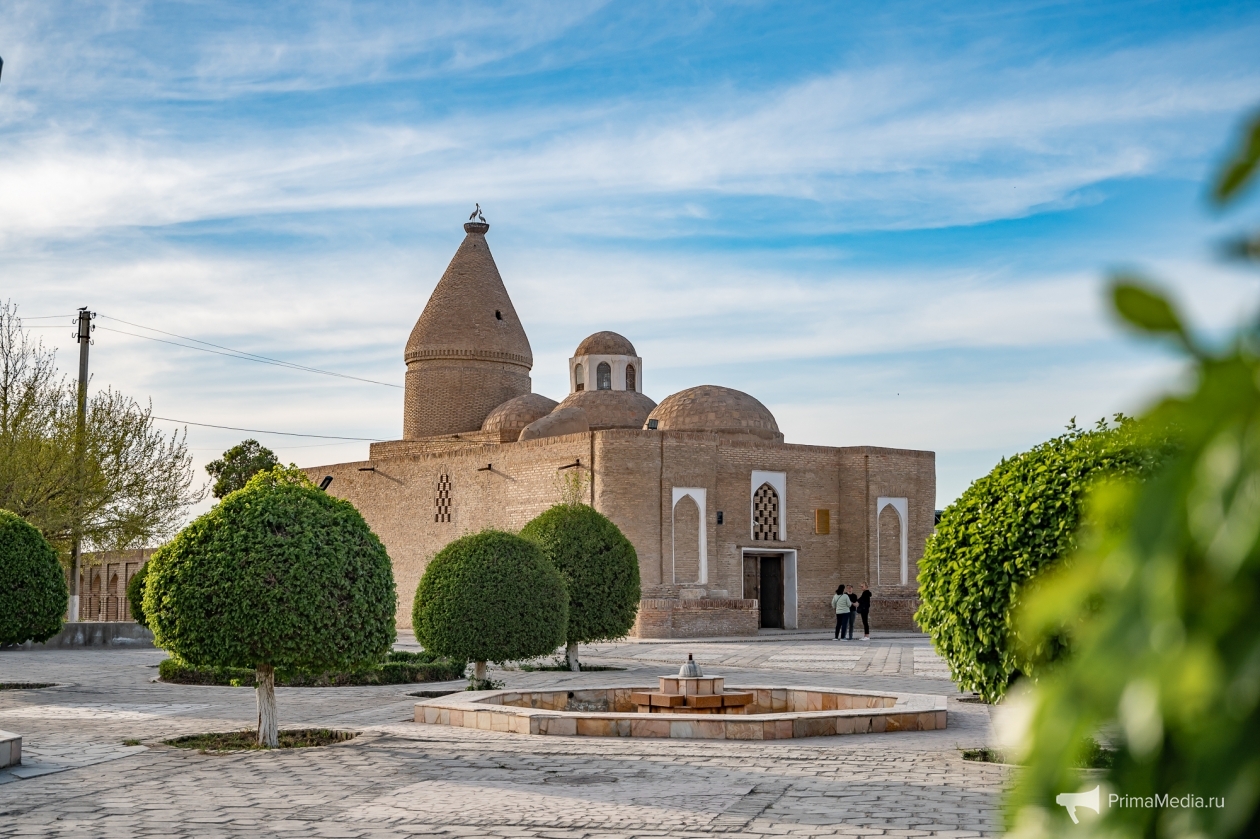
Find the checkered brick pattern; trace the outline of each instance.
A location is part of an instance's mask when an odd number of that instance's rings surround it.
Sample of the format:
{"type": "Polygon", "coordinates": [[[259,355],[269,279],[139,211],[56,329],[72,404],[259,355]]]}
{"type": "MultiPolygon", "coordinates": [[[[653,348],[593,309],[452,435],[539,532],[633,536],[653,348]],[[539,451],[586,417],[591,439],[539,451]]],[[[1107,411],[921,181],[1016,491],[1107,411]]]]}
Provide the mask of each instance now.
{"type": "Polygon", "coordinates": [[[435,500],[435,522],[451,522],[451,481],[449,475],[444,473],[439,478],[435,500]]]}
{"type": "Polygon", "coordinates": [[[779,500],[776,490],[767,483],[763,483],[754,494],[753,513],[754,517],[753,526],[753,539],[757,541],[779,541],[779,500]]]}

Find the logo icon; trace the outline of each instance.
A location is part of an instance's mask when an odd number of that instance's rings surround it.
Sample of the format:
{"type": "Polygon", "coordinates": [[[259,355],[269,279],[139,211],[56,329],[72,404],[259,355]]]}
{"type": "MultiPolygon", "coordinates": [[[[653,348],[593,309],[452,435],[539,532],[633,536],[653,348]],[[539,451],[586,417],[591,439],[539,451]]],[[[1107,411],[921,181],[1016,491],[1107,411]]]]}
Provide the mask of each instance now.
{"type": "Polygon", "coordinates": [[[1100,787],[1096,786],[1093,790],[1079,793],[1060,793],[1055,800],[1057,804],[1065,807],[1074,823],[1080,824],[1076,813],[1076,807],[1085,807],[1094,810],[1097,814],[1100,810],[1100,787]]]}

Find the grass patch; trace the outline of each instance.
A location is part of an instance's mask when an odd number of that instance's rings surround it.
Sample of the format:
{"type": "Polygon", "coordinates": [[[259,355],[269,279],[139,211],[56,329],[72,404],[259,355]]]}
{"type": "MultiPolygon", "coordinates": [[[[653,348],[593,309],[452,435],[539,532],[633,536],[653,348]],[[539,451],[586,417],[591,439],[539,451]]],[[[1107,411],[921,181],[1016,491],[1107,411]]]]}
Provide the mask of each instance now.
{"type": "MultiPolygon", "coordinates": [[[[1086,769],[1106,769],[1114,765],[1115,757],[1115,751],[1099,744],[1096,740],[1090,739],[1085,754],[1075,763],[1075,768],[1086,769]]],[[[1016,761],[1000,750],[987,747],[962,750],[963,759],[970,761],[1015,765],[1016,761]]]]}
{"type": "Polygon", "coordinates": [[[422,691],[412,692],[406,695],[420,698],[436,698],[450,695],[463,691],[437,690],[423,690],[422,691]]]}
{"type": "Polygon", "coordinates": [[[40,689],[55,686],[57,683],[21,682],[0,682],[0,690],[17,690],[40,689]]]}
{"type": "MultiPolygon", "coordinates": [[[[320,673],[277,670],[276,686],[297,687],[330,687],[405,684],[463,679],[467,664],[463,662],[456,662],[425,652],[394,651],[390,653],[381,665],[353,671],[332,671],[320,673]]],[[[173,658],[167,658],[158,665],[160,681],[178,684],[245,687],[253,687],[255,683],[255,670],[245,668],[213,667],[196,667],[173,658]]]]}
{"type": "MultiPolygon", "coordinates": [[[[258,744],[256,731],[252,729],[238,731],[189,735],[166,740],[165,744],[179,748],[196,749],[203,753],[225,752],[247,750],[264,750],[268,748],[258,744]]],[[[325,729],[279,730],[278,739],[280,749],[324,746],[350,740],[357,736],[357,732],[325,729]]]]}
{"type": "Polygon", "coordinates": [[[138,746],[142,743],[137,739],[126,739],[121,742],[125,746],[138,746]]]}

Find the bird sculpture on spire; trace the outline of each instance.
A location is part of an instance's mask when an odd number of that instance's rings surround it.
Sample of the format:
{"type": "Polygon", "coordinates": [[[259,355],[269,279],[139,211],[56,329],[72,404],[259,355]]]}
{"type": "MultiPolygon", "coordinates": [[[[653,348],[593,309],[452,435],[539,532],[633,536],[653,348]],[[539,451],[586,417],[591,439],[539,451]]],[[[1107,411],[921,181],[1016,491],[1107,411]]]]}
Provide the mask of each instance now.
{"type": "Polygon", "coordinates": [[[479,220],[481,223],[485,223],[485,218],[478,203],[477,203],[474,211],[470,214],[469,219],[471,221],[475,219],[479,220]]]}

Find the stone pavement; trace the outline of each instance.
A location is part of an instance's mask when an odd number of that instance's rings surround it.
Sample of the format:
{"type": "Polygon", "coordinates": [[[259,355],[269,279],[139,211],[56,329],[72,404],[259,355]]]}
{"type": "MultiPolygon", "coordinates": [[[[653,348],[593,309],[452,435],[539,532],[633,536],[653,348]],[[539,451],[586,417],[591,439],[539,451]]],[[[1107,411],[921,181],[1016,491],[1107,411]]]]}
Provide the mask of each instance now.
{"type": "Polygon", "coordinates": [[[0,774],[0,836],[121,837],[313,836],[320,837],[485,836],[489,837],[758,836],[990,836],[1000,832],[999,798],[1007,769],[962,761],[958,748],[990,741],[988,708],[956,701],[957,693],[923,636],[890,634],[865,644],[800,633],[725,642],[629,642],[583,647],[584,661],[628,668],[620,671],[576,673],[491,670],[511,688],[652,683],[692,653],[712,673],[726,676],[729,685],[769,681],[950,695],[948,730],[769,742],[639,740],[532,737],[410,723],[415,691],[440,685],[277,690],[282,727],[346,727],[363,733],[353,741],[319,749],[205,755],[161,745],[162,738],[253,726],[256,712],[251,689],[154,684],[160,650],[0,651],[0,681],[56,681],[57,688],[0,692],[0,727],[25,735],[23,768],[0,774]]]}

